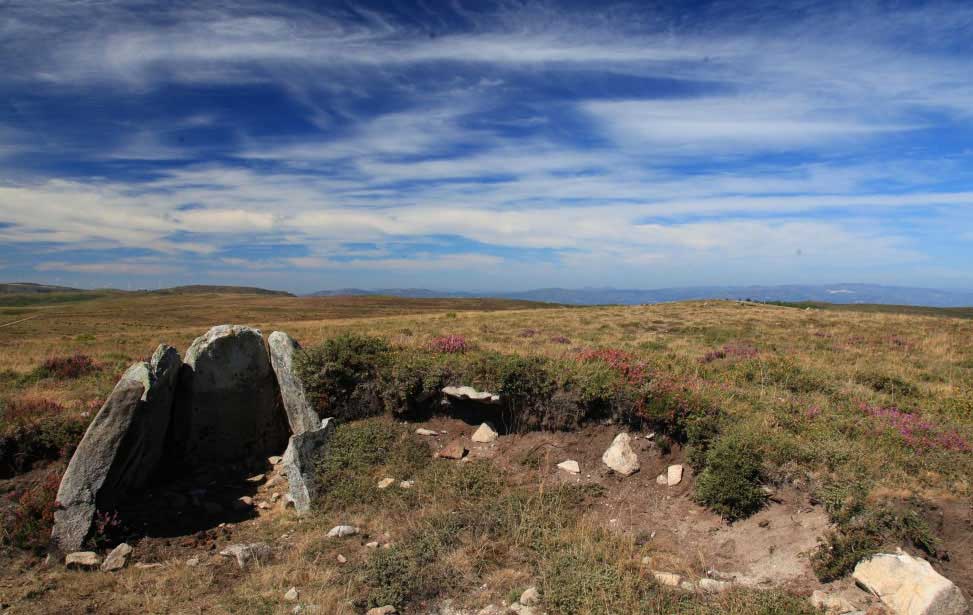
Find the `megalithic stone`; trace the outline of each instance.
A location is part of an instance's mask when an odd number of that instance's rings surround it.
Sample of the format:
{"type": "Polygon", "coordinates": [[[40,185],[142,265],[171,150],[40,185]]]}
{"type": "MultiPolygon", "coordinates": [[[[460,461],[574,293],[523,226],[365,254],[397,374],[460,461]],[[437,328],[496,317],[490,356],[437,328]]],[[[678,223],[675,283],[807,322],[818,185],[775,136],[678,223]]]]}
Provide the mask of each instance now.
{"type": "Polygon", "coordinates": [[[294,370],[294,357],[296,352],[300,350],[300,345],[285,332],[276,331],[269,334],[268,341],[271,364],[276,376],[283,404],[291,431],[295,435],[318,429],[321,420],[308,402],[303,384],[294,370]]]}

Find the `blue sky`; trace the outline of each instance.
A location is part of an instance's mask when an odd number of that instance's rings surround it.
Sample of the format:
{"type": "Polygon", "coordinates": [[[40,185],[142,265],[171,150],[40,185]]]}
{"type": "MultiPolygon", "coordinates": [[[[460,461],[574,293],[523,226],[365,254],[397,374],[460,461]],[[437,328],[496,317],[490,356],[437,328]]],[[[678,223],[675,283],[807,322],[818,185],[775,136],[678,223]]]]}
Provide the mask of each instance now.
{"type": "Polygon", "coordinates": [[[710,284],[820,283],[850,281],[973,289],[973,6],[968,3],[842,2],[557,3],[551,2],[134,2],[0,1],[0,279],[139,289],[190,283],[248,284],[298,291],[354,286],[491,290],[557,286],[653,287],[710,284]]]}

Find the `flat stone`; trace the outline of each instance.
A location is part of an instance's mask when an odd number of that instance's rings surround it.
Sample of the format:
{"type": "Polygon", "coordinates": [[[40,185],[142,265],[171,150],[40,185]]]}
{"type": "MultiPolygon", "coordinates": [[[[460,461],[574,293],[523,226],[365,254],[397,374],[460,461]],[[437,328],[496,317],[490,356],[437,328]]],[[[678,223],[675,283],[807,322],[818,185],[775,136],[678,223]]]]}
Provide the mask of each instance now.
{"type": "Polygon", "coordinates": [[[468,451],[460,440],[454,440],[436,453],[437,457],[448,459],[457,460],[462,459],[468,451]]]}
{"type": "Polygon", "coordinates": [[[84,551],[82,552],[75,552],[68,554],[65,558],[65,565],[70,568],[96,568],[101,564],[101,560],[95,552],[89,551],[84,551]]]}
{"type": "Polygon", "coordinates": [[[367,611],[365,615],[396,615],[397,611],[394,606],[387,605],[385,606],[372,608],[367,611]]]}
{"type": "Polygon", "coordinates": [[[519,601],[521,605],[528,606],[536,606],[540,601],[540,594],[536,587],[531,586],[521,594],[519,601]]]}
{"type": "Polygon", "coordinates": [[[334,527],[327,533],[327,537],[332,538],[337,538],[357,535],[360,530],[356,527],[348,525],[339,525],[334,527]]]}
{"type": "Polygon", "coordinates": [[[815,590],[810,597],[810,604],[816,608],[825,610],[830,615],[843,615],[854,611],[858,608],[849,601],[839,596],[820,590],[815,590]]]}
{"type": "Polygon", "coordinates": [[[424,428],[417,428],[415,431],[416,434],[422,436],[435,436],[439,435],[437,431],[424,428]]]}
{"type": "Polygon", "coordinates": [[[267,459],[270,464],[275,466],[281,463],[283,457],[279,456],[272,456],[267,459]]]}
{"type": "Polygon", "coordinates": [[[125,565],[128,557],[134,549],[126,543],[120,543],[107,555],[101,566],[102,571],[112,571],[122,569],[125,565]]]}
{"type": "Polygon", "coordinates": [[[164,567],[162,563],[145,563],[139,562],[135,564],[136,569],[147,570],[160,568],[164,567]]]}
{"type": "Polygon", "coordinates": [[[320,424],[320,419],[308,401],[304,387],[294,368],[294,353],[300,350],[300,345],[287,334],[280,331],[274,331],[268,337],[268,345],[271,364],[277,380],[283,405],[292,434],[298,434],[317,429],[320,424]]]}
{"type": "Polygon", "coordinates": [[[683,578],[678,574],[660,571],[651,571],[655,579],[660,585],[676,588],[680,587],[683,578]]]}
{"type": "Polygon", "coordinates": [[[478,443],[490,443],[495,441],[499,435],[492,425],[488,423],[482,423],[472,435],[471,440],[478,443]]]}
{"type": "Polygon", "coordinates": [[[733,586],[731,582],[717,580],[715,579],[703,578],[698,581],[698,588],[703,591],[709,593],[721,593],[730,590],[733,586]]]}
{"type": "Polygon", "coordinates": [[[264,482],[266,477],[263,473],[251,476],[246,479],[246,482],[255,483],[255,484],[264,482]]]}
{"type": "Polygon", "coordinates": [[[500,399],[499,395],[484,391],[480,391],[470,386],[447,386],[442,389],[442,393],[451,399],[463,401],[473,401],[477,402],[495,404],[499,403],[500,399]]]}
{"type": "Polygon", "coordinates": [[[631,438],[629,434],[625,433],[620,433],[615,438],[610,446],[605,452],[602,457],[603,463],[615,472],[624,476],[629,476],[638,471],[640,467],[638,457],[632,449],[630,444],[631,438]]]}
{"type": "Polygon", "coordinates": [[[287,475],[290,499],[298,515],[309,512],[313,501],[319,496],[319,488],[315,470],[316,464],[328,451],[335,427],[331,418],[323,420],[319,429],[291,436],[282,463],[287,475]]]}
{"type": "Polygon", "coordinates": [[[382,490],[386,489],[391,486],[396,482],[394,478],[387,477],[379,481],[377,485],[378,489],[382,490]]]}
{"type": "Polygon", "coordinates": [[[404,480],[399,483],[399,487],[403,489],[410,489],[415,485],[415,481],[413,480],[404,480]]]}
{"type": "Polygon", "coordinates": [[[376,549],[379,547],[379,543],[377,541],[373,541],[365,544],[365,547],[371,549],[376,549]]]}
{"type": "Polygon", "coordinates": [[[660,474],[656,479],[657,484],[664,486],[668,486],[668,479],[667,474],[660,474]]]}
{"type": "Polygon", "coordinates": [[[284,600],[291,602],[296,602],[299,598],[299,590],[295,587],[291,587],[284,595],[284,600]]]}
{"type": "Polygon", "coordinates": [[[347,559],[344,555],[338,554],[336,558],[336,560],[339,564],[343,564],[347,563],[347,559]]]}
{"type": "Polygon", "coordinates": [[[220,551],[220,555],[234,558],[241,569],[245,569],[252,564],[263,564],[268,562],[273,554],[271,547],[265,543],[250,543],[248,544],[234,544],[220,551]]]}
{"type": "Polygon", "coordinates": [[[581,470],[579,464],[576,460],[567,460],[557,464],[558,468],[571,474],[579,475],[581,470]]]}
{"type": "Polygon", "coordinates": [[[186,563],[186,565],[190,567],[194,567],[199,566],[200,562],[200,558],[195,556],[187,559],[185,563],[186,563]]]}
{"type": "Polygon", "coordinates": [[[934,570],[927,560],[914,557],[900,551],[895,554],[877,554],[859,563],[853,573],[853,577],[858,583],[877,596],[897,615],[963,615],[968,612],[969,605],[957,586],[934,570]]]}
{"type": "Polygon", "coordinates": [[[244,511],[248,510],[253,507],[254,503],[252,497],[248,496],[243,496],[235,500],[233,505],[234,509],[240,511],[244,511]]]}
{"type": "Polygon", "coordinates": [[[89,426],[73,454],[59,486],[57,497],[60,507],[55,511],[52,544],[62,552],[78,551],[89,533],[97,510],[112,510],[129,491],[143,487],[159,466],[163,455],[177,381],[182,363],[177,352],[169,346],[159,345],[149,363],[136,363],[125,372],[89,426]]]}
{"type": "Polygon", "coordinates": [[[667,470],[667,485],[670,487],[678,485],[682,481],[683,475],[683,465],[670,465],[667,470]]]}

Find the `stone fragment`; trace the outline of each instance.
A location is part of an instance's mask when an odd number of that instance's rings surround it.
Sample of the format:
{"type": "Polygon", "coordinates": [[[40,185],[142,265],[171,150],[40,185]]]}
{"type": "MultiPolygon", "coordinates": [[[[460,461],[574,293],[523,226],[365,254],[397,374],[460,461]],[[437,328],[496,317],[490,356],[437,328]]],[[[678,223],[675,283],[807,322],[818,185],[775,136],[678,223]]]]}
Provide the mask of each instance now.
{"type": "Polygon", "coordinates": [[[251,476],[246,479],[246,482],[257,484],[261,483],[266,479],[265,474],[260,474],[251,476]]]}
{"type": "Polygon", "coordinates": [[[468,451],[460,440],[455,440],[448,444],[443,448],[437,452],[437,456],[441,458],[456,460],[462,459],[468,451]]]}
{"type": "Polygon", "coordinates": [[[472,435],[471,440],[478,443],[490,443],[495,441],[499,435],[497,431],[488,423],[482,423],[472,435]]]}
{"type": "Polygon", "coordinates": [[[281,463],[283,457],[279,456],[272,456],[267,459],[270,464],[275,466],[281,463]]]}
{"type": "Polygon", "coordinates": [[[281,464],[286,471],[289,488],[289,495],[297,513],[302,514],[309,512],[312,503],[319,495],[318,481],[314,469],[317,461],[327,454],[335,427],[331,418],[323,420],[319,429],[291,436],[281,464]]]}
{"type": "Polygon", "coordinates": [[[88,536],[97,509],[112,510],[129,490],[143,487],[158,467],[163,454],[181,362],[178,353],[169,346],[159,345],[149,363],[136,363],[125,372],[104,404],[90,424],[72,457],[62,478],[57,495],[60,506],[55,512],[52,539],[54,546],[64,552],[77,551],[88,536]]]}
{"type": "Polygon", "coordinates": [[[540,601],[540,594],[536,587],[532,586],[525,590],[521,595],[519,599],[520,604],[526,606],[536,606],[540,601]]]}
{"type": "Polygon", "coordinates": [[[716,580],[716,579],[703,578],[698,581],[698,588],[704,592],[713,593],[721,593],[727,591],[732,588],[732,583],[725,581],[716,580]]]}
{"type": "Polygon", "coordinates": [[[139,562],[135,564],[136,569],[146,570],[160,568],[164,567],[162,563],[147,563],[139,562]]]}
{"type": "Polygon", "coordinates": [[[344,555],[338,554],[336,558],[336,560],[339,564],[343,564],[347,563],[347,559],[344,555]]]}
{"type": "Polygon", "coordinates": [[[630,446],[631,438],[628,434],[623,432],[617,435],[610,446],[604,453],[602,457],[603,463],[615,472],[624,476],[629,476],[639,470],[639,461],[637,456],[630,446]]]}
{"type": "Polygon", "coordinates": [[[579,463],[575,460],[567,460],[557,464],[558,468],[571,474],[577,475],[580,474],[580,468],[579,463]]]}
{"type": "Polygon", "coordinates": [[[660,585],[676,588],[680,587],[683,578],[678,574],[660,571],[652,571],[653,576],[660,585]]]}
{"type": "Polygon", "coordinates": [[[273,553],[271,547],[265,543],[250,543],[248,544],[234,544],[219,552],[221,556],[234,557],[240,569],[245,569],[251,564],[263,564],[269,561],[273,553]]]}
{"type": "Polygon", "coordinates": [[[334,527],[327,533],[327,537],[332,538],[339,538],[357,535],[360,530],[356,527],[348,525],[339,525],[334,527]]]}
{"type": "Polygon", "coordinates": [[[396,615],[397,611],[394,606],[387,605],[385,606],[372,608],[367,611],[365,615],[396,615]]]}
{"type": "Polygon", "coordinates": [[[134,549],[126,543],[120,543],[107,555],[101,566],[102,571],[112,571],[122,569],[125,565],[128,557],[134,549]]]}
{"type": "Polygon", "coordinates": [[[660,474],[656,479],[657,484],[664,486],[668,486],[668,479],[667,474],[660,474]]]}
{"type": "Polygon", "coordinates": [[[416,434],[422,436],[435,436],[439,435],[437,431],[424,428],[417,428],[415,431],[416,434]]]}
{"type": "Polygon", "coordinates": [[[678,485],[682,481],[683,475],[683,465],[670,465],[667,470],[667,485],[670,487],[678,485]]]}
{"type": "Polygon", "coordinates": [[[195,556],[187,559],[185,563],[189,567],[195,567],[199,566],[200,562],[200,558],[195,556]]]}
{"type": "Polygon", "coordinates": [[[830,615],[843,615],[854,611],[858,608],[849,601],[842,597],[820,590],[815,590],[810,597],[810,604],[816,608],[825,610],[830,615]]]}
{"type": "Polygon", "coordinates": [[[95,552],[89,551],[75,552],[68,554],[65,558],[65,564],[68,568],[89,569],[95,568],[99,566],[101,562],[100,558],[95,552]]]}
{"type": "Polygon", "coordinates": [[[399,483],[399,487],[403,489],[410,489],[415,485],[415,481],[413,480],[404,480],[399,483]]]}
{"type": "Polygon", "coordinates": [[[877,554],[859,563],[852,574],[857,582],[880,598],[885,605],[897,615],[962,615],[968,612],[969,605],[957,586],[934,570],[927,560],[913,557],[901,551],[895,554],[877,554]]]}
{"type": "Polygon", "coordinates": [[[276,377],[291,433],[296,435],[318,428],[321,420],[308,402],[303,384],[294,369],[294,353],[300,350],[300,345],[287,334],[280,331],[274,331],[268,337],[268,344],[271,364],[276,377]]]}
{"type": "Polygon", "coordinates": [[[377,485],[378,489],[382,490],[386,489],[391,486],[395,483],[395,479],[388,477],[379,481],[377,485]]]}
{"type": "Polygon", "coordinates": [[[371,549],[376,549],[379,547],[379,543],[376,541],[372,541],[365,544],[365,547],[371,549]]]}
{"type": "Polygon", "coordinates": [[[479,391],[472,387],[468,386],[447,386],[442,389],[442,393],[448,398],[461,401],[472,401],[484,403],[495,404],[499,403],[500,399],[499,395],[484,391],[479,391]]]}
{"type": "Polygon", "coordinates": [[[252,508],[254,503],[252,497],[248,496],[243,496],[235,500],[233,505],[234,509],[240,511],[244,511],[248,510],[252,508]]]}
{"type": "Polygon", "coordinates": [[[299,590],[295,587],[291,587],[283,596],[284,600],[291,602],[296,602],[299,598],[299,590]]]}
{"type": "Polygon", "coordinates": [[[212,328],[193,342],[186,354],[184,367],[181,371],[168,441],[167,452],[175,466],[235,463],[244,460],[261,459],[277,453],[287,441],[288,432],[287,417],[280,407],[277,383],[260,331],[243,325],[221,325],[212,328]]]}

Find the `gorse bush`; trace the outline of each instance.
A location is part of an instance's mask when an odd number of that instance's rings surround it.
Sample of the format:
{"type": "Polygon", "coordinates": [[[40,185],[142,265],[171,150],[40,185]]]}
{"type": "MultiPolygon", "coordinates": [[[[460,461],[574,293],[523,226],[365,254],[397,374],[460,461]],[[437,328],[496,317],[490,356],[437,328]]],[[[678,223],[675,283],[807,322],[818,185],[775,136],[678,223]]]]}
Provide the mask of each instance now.
{"type": "Polygon", "coordinates": [[[707,452],[705,467],[696,480],[694,497],[696,501],[732,521],[750,516],[765,505],[767,497],[762,488],[763,474],[761,453],[754,445],[738,436],[726,434],[717,439],[707,452]]]}

